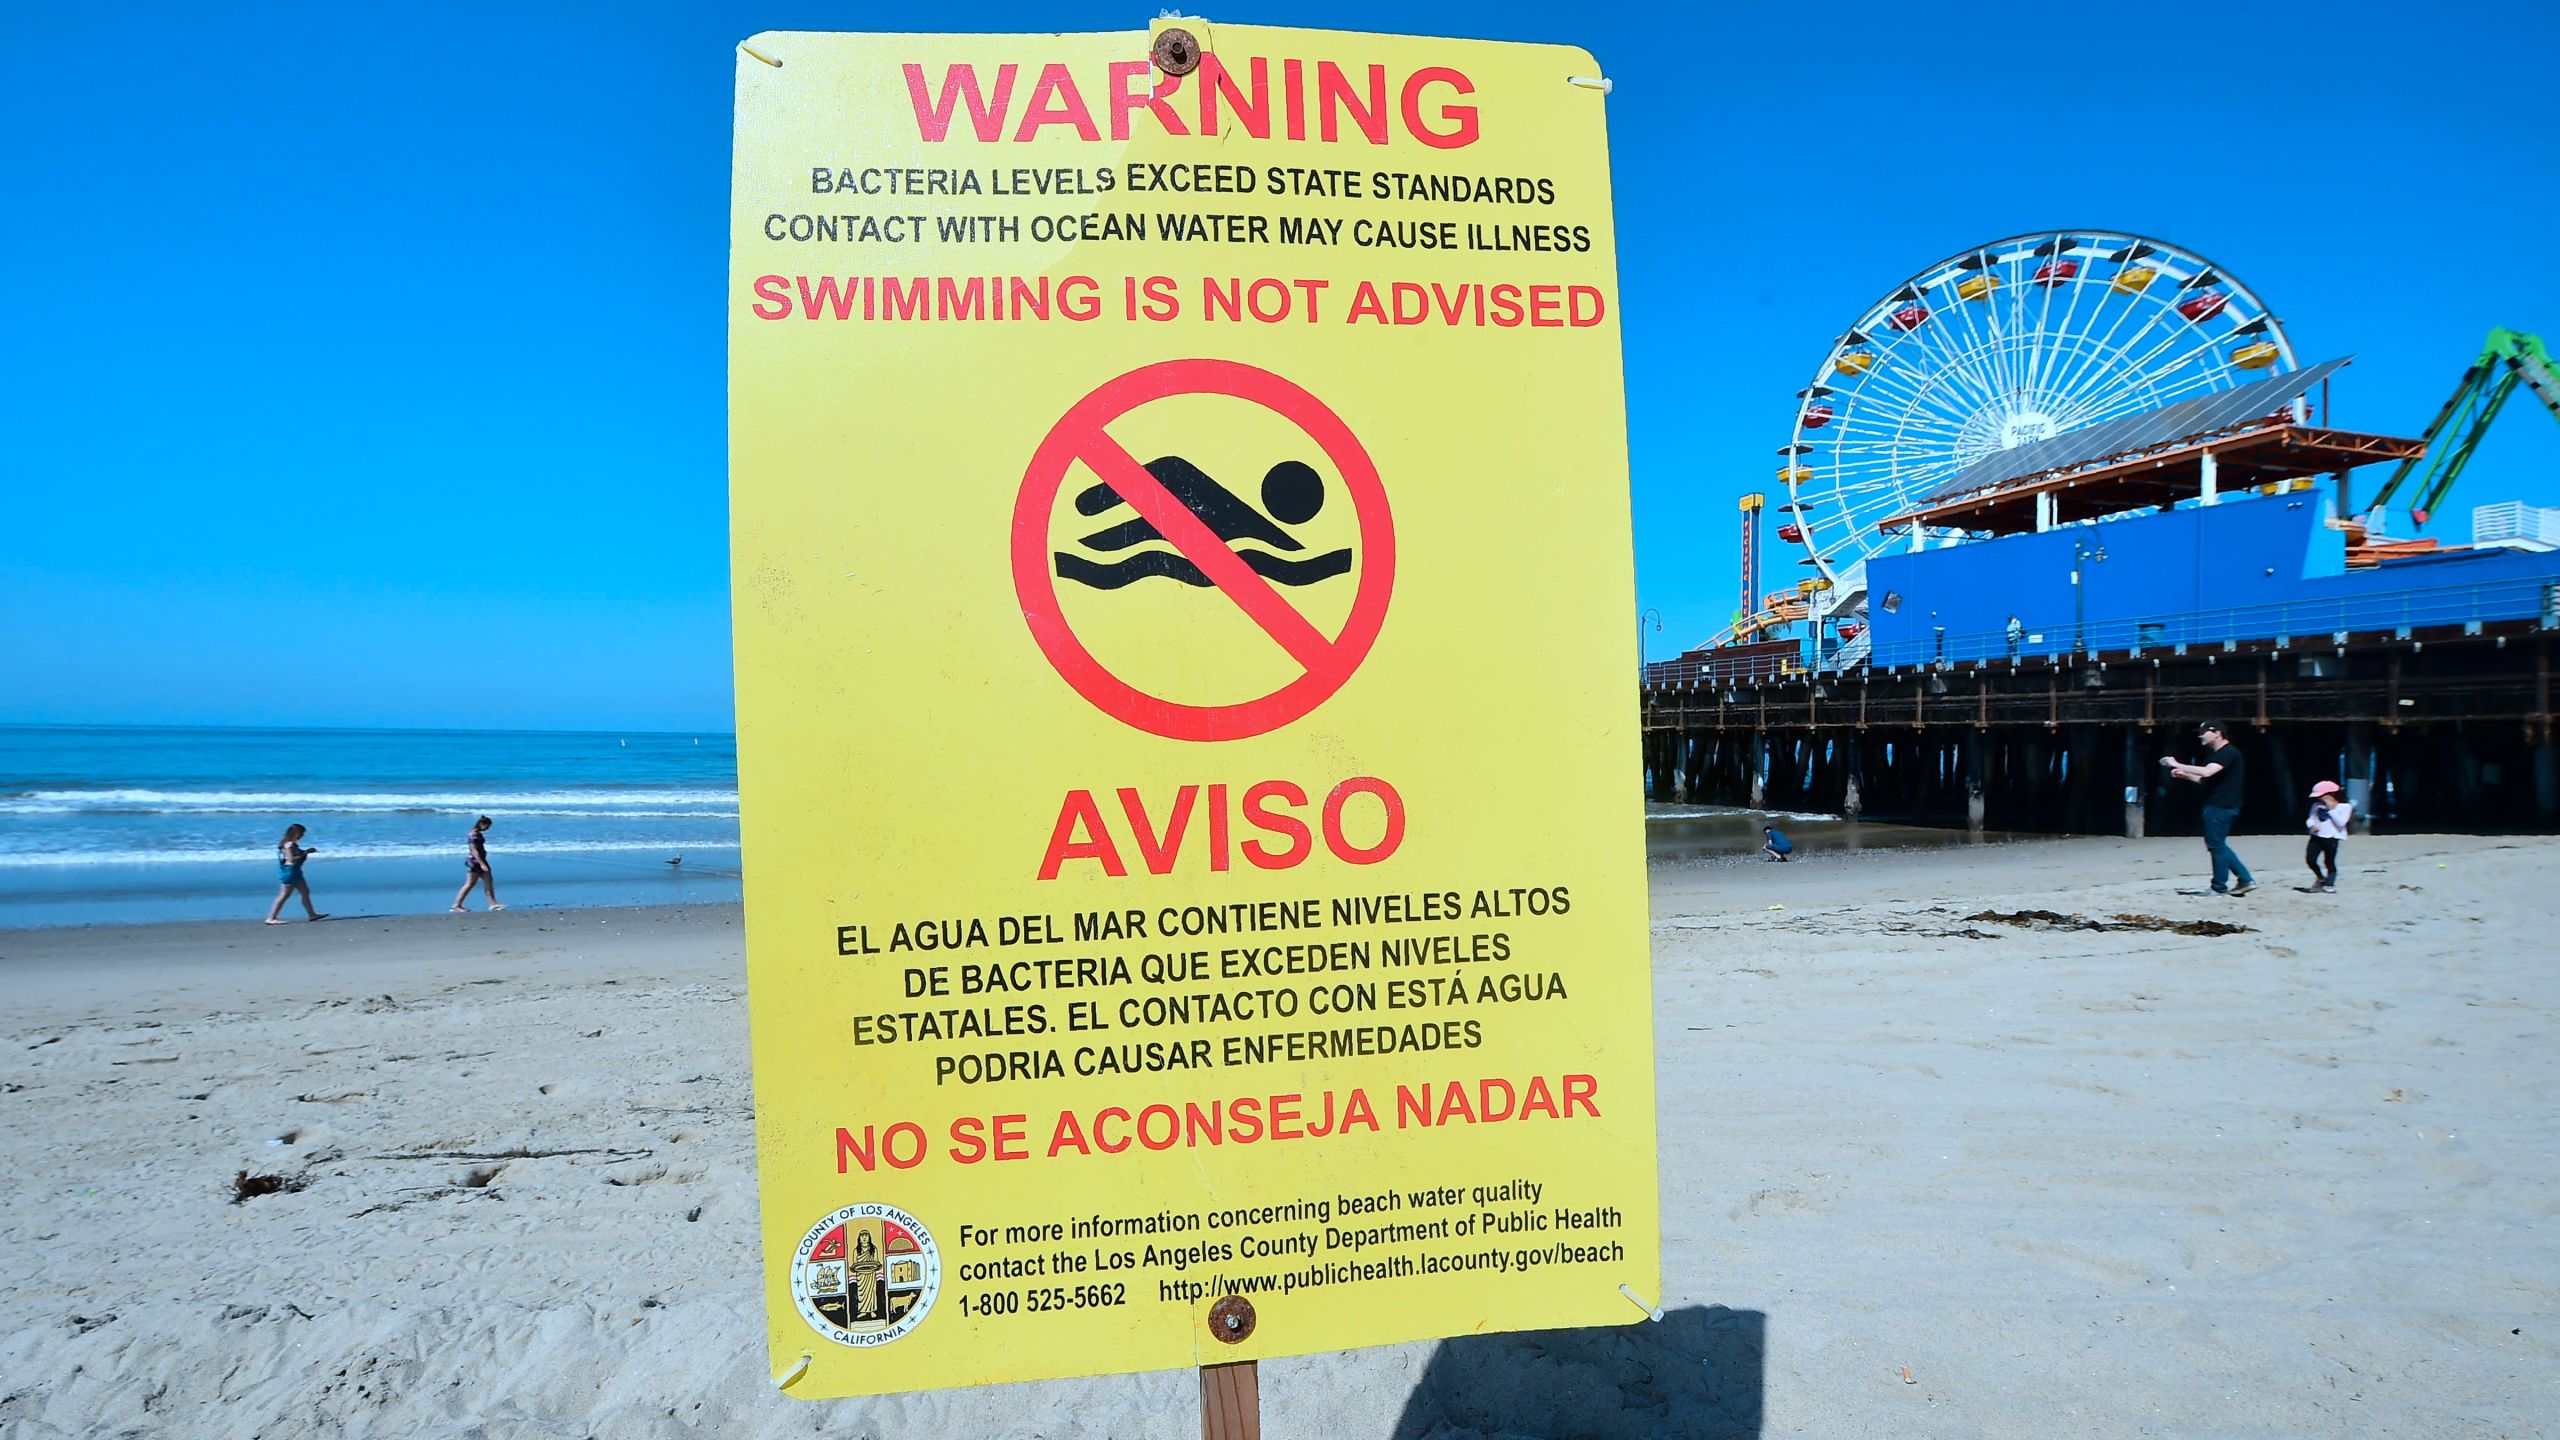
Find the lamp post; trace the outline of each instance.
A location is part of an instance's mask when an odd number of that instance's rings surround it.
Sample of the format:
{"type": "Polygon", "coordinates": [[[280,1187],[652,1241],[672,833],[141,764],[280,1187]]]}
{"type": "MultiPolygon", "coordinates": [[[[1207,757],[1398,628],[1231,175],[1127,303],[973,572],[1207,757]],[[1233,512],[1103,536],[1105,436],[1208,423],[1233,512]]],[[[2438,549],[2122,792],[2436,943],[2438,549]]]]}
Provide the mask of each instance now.
{"type": "Polygon", "coordinates": [[[1658,609],[1648,607],[1640,612],[1638,620],[1638,646],[1639,680],[1641,686],[1645,675],[1644,644],[1643,638],[1648,628],[1658,634],[1662,628],[1662,618],[1658,609]]]}
{"type": "Polygon", "coordinates": [[[2087,650],[2085,631],[2085,595],[2084,572],[2087,565],[2104,562],[2108,557],[2102,543],[2083,536],[2075,536],[2073,543],[2073,566],[2071,574],[2074,599],[2075,623],[2075,653],[2085,657],[2087,650]]]}

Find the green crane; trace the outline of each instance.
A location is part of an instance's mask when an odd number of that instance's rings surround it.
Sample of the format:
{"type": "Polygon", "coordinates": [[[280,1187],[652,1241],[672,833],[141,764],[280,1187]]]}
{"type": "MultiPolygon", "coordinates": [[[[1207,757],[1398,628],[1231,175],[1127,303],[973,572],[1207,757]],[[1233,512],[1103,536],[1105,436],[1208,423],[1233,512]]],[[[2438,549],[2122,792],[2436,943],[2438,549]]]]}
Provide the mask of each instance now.
{"type": "Polygon", "coordinates": [[[2427,471],[2410,509],[2414,523],[2422,529],[2450,490],[2491,423],[2520,381],[2560,420],[2560,373],[2540,336],[2493,327],[2481,355],[2468,367],[2450,399],[2424,433],[2425,453],[2401,462],[2373,499],[2371,513],[2382,510],[2423,459],[2427,471]]]}

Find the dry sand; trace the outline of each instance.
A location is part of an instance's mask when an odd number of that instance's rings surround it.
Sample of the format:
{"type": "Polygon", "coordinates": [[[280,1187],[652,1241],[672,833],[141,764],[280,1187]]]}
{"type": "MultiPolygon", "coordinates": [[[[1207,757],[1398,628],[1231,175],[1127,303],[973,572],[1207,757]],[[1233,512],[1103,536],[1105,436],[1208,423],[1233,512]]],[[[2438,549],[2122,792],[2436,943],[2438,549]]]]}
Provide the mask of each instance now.
{"type": "MultiPolygon", "coordinates": [[[[2342,896],[2293,894],[2292,842],[2244,840],[2270,888],[2239,902],[2203,896],[2195,841],[2073,841],[1661,868],[1654,875],[1669,1320],[1622,1330],[1498,1336],[1265,1364],[1269,1435],[2514,1436],[2560,1429],[2560,1135],[2551,840],[2351,839],[2342,896]],[[2033,907],[2104,921],[2118,915],[2238,921],[2248,934],[2025,928],[1966,916],[2033,907]]],[[[0,934],[6,1195],[0,1202],[0,1436],[1193,1436],[1193,1377],[1181,1372],[809,1405],[767,1383],[754,1265],[752,1127],[735,911],[513,912],[504,915],[0,934]],[[232,1203],[240,1170],[309,1184],[232,1203]]]]}

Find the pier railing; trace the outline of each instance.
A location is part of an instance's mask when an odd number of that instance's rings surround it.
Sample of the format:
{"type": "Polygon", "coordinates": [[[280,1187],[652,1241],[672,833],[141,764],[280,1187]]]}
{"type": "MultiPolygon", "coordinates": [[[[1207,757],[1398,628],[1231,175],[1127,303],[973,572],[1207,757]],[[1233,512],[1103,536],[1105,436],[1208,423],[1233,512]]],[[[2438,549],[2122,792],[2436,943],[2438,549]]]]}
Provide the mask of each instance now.
{"type": "Polygon", "coordinates": [[[1719,656],[1711,651],[1708,658],[1652,662],[1644,665],[1643,676],[1646,685],[1673,685],[1757,683],[1804,674],[1807,670],[1800,657],[1792,654],[1758,654],[1719,656]]]}

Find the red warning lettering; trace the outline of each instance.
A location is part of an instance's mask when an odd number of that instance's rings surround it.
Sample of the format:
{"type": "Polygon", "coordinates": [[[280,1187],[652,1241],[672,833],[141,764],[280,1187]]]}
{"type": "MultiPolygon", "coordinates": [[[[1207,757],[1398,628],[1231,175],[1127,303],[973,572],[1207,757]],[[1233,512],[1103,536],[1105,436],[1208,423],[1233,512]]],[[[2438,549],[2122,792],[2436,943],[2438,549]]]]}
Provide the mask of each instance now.
{"type": "Polygon", "coordinates": [[[1152,67],[1142,61],[1115,62],[1081,83],[1067,64],[1047,63],[1026,79],[1024,65],[996,65],[987,79],[975,64],[945,65],[936,81],[919,62],[901,66],[921,140],[945,143],[957,123],[982,143],[1028,143],[1055,129],[1089,142],[1104,138],[1086,93],[1104,97],[1109,139],[1126,142],[1140,113],[1164,135],[1214,137],[1227,130],[1270,140],[1276,124],[1289,140],[1388,145],[1396,130],[1432,149],[1460,149],[1480,139],[1479,107],[1455,102],[1476,90],[1466,73],[1449,66],[1424,66],[1398,78],[1378,64],[1348,69],[1330,60],[1282,60],[1276,96],[1270,62],[1262,56],[1244,60],[1241,77],[1215,54],[1207,54],[1191,76],[1164,76],[1149,85],[1152,67]]]}
{"type": "Polygon", "coordinates": [[[1396,853],[1406,832],[1406,813],[1400,794],[1384,779],[1362,776],[1343,780],[1324,797],[1312,828],[1302,814],[1311,801],[1307,790],[1291,780],[1265,780],[1245,788],[1232,802],[1228,784],[1183,785],[1164,804],[1153,808],[1136,787],[1120,787],[1105,800],[1086,789],[1070,790],[1064,797],[1038,871],[1039,880],[1056,880],[1070,862],[1089,862],[1111,877],[1127,877],[1132,854],[1149,875],[1172,874],[1195,827],[1205,830],[1206,868],[1213,873],[1230,870],[1238,853],[1248,865],[1265,870],[1292,869],[1312,857],[1319,842],[1334,859],[1350,865],[1378,864],[1396,853]],[[1235,844],[1238,813],[1247,836],[1235,844]]]}

